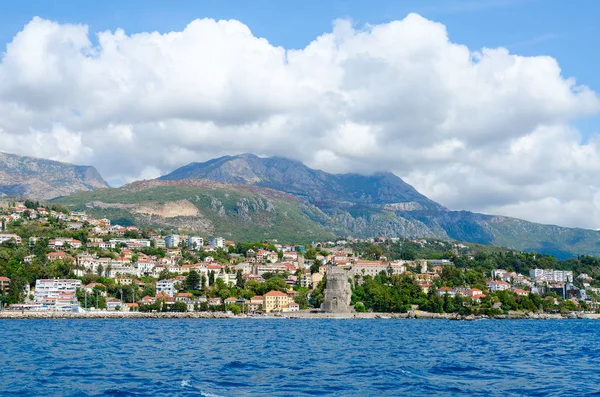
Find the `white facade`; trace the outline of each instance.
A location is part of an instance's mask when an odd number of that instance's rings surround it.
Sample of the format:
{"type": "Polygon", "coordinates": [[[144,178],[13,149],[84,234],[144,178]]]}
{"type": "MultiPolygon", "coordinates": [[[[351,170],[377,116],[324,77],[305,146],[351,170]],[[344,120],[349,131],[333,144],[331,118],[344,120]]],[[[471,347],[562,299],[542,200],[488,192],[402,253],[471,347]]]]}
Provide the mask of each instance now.
{"type": "Polygon", "coordinates": [[[501,291],[510,289],[510,285],[508,282],[502,281],[488,281],[487,286],[491,292],[501,291]]]}
{"type": "Polygon", "coordinates": [[[111,248],[115,248],[117,245],[124,244],[130,249],[151,247],[151,243],[150,240],[140,239],[133,239],[119,238],[115,238],[117,239],[112,239],[110,240],[111,246],[111,248]]]}
{"type": "Polygon", "coordinates": [[[224,248],[225,246],[225,239],[221,237],[214,237],[209,240],[209,245],[219,248],[224,248]]]}
{"type": "Polygon", "coordinates": [[[181,235],[170,235],[166,237],[165,238],[165,243],[167,248],[177,248],[182,241],[182,239],[181,235]]]}
{"type": "Polygon", "coordinates": [[[531,269],[530,272],[530,277],[536,281],[564,282],[573,282],[573,271],[566,271],[550,269],[531,269]]]}
{"type": "Polygon", "coordinates": [[[37,304],[41,304],[44,309],[56,311],[72,311],[77,305],[76,290],[81,287],[81,280],[69,279],[38,279],[36,282],[36,287],[34,293],[34,302],[37,304]]]}
{"type": "Polygon", "coordinates": [[[358,262],[351,265],[350,276],[370,276],[374,277],[382,271],[387,273],[391,267],[392,274],[400,274],[404,273],[405,269],[404,264],[394,262],[390,263],[376,262],[358,262]]]}
{"type": "Polygon", "coordinates": [[[170,280],[161,280],[157,282],[156,287],[156,293],[162,293],[172,297],[175,295],[175,282],[170,280]]]}
{"type": "Polygon", "coordinates": [[[187,245],[189,249],[200,250],[201,250],[204,244],[204,239],[201,237],[193,236],[189,236],[187,239],[187,245]]]}
{"type": "Polygon", "coordinates": [[[22,240],[18,235],[14,234],[0,234],[0,244],[6,241],[13,240],[18,244],[21,244],[22,240]]]}
{"type": "Polygon", "coordinates": [[[150,240],[154,243],[155,248],[166,248],[166,244],[165,239],[157,237],[155,237],[150,240]]]}

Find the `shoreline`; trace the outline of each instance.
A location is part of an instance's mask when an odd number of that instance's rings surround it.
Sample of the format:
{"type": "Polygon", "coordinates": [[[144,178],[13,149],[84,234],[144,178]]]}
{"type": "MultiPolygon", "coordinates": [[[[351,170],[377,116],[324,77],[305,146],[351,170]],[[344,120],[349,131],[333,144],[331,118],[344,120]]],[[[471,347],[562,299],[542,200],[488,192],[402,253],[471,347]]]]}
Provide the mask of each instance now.
{"type": "Polygon", "coordinates": [[[163,312],[159,313],[141,312],[109,312],[105,311],[77,313],[67,312],[20,312],[2,311],[0,315],[0,320],[21,319],[25,320],[30,319],[432,319],[462,321],[469,321],[489,319],[494,320],[547,320],[570,319],[589,319],[600,320],[600,314],[574,312],[566,314],[537,313],[525,312],[510,312],[509,314],[492,316],[478,316],[472,315],[464,316],[454,313],[444,314],[415,311],[404,313],[314,313],[307,311],[291,312],[279,314],[270,314],[262,316],[236,316],[231,313],[223,312],[163,312]]]}

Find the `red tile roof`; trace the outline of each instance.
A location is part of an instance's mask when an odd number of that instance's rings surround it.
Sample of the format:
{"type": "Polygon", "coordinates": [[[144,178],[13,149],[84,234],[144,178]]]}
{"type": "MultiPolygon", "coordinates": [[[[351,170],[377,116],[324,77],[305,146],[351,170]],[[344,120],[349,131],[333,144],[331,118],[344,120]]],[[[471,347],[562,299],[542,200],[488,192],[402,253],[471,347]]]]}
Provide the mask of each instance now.
{"type": "Polygon", "coordinates": [[[287,297],[288,295],[280,291],[278,291],[272,290],[274,291],[270,291],[264,296],[273,297],[277,296],[282,297],[287,297]]]}

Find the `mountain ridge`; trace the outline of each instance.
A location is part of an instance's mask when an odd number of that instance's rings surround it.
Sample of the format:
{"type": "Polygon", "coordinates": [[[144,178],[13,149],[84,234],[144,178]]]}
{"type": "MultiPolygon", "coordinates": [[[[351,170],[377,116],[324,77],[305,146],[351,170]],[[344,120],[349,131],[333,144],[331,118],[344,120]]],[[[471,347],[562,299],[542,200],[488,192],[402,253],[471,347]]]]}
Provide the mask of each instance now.
{"type": "Polygon", "coordinates": [[[161,180],[202,179],[210,179],[233,184],[262,186],[309,198],[312,202],[345,201],[363,204],[392,204],[414,202],[427,209],[446,210],[443,206],[429,199],[391,172],[381,172],[367,176],[354,173],[332,174],[310,168],[299,161],[278,157],[261,158],[253,154],[246,153],[236,156],[225,156],[202,163],[191,163],[159,178],[161,180]]]}
{"type": "Polygon", "coordinates": [[[48,200],[78,192],[110,187],[107,183],[93,166],[87,166],[75,165],[68,163],[27,156],[22,156],[10,153],[0,152],[0,193],[23,196],[31,199],[48,200]]]}
{"type": "Polygon", "coordinates": [[[116,221],[230,237],[237,240],[278,238],[301,241],[346,237],[390,237],[435,238],[499,246],[525,251],[533,251],[550,254],[563,258],[584,254],[600,256],[600,231],[538,224],[514,218],[463,211],[452,211],[431,200],[390,172],[382,172],[369,175],[351,174],[332,174],[310,168],[298,161],[280,157],[262,158],[252,154],[225,156],[200,163],[191,163],[155,180],[139,181],[117,188],[109,188],[95,168],[8,154],[0,153],[0,193],[16,194],[35,199],[54,199],[75,209],[84,209],[116,221]]]}
{"type": "Polygon", "coordinates": [[[159,178],[163,180],[179,180],[189,178],[203,178],[241,185],[263,186],[286,192],[302,198],[322,211],[329,217],[329,227],[337,232],[344,231],[349,235],[360,237],[371,237],[379,235],[404,237],[420,233],[422,237],[433,237],[493,245],[501,245],[516,249],[551,253],[561,257],[585,254],[600,255],[600,232],[578,228],[567,228],[555,225],[544,225],[504,216],[481,214],[468,211],[451,211],[426,197],[393,173],[385,172],[366,176],[358,174],[330,174],[320,170],[311,169],[299,161],[276,157],[261,158],[253,154],[246,153],[234,156],[225,156],[202,163],[191,163],[159,178]]]}

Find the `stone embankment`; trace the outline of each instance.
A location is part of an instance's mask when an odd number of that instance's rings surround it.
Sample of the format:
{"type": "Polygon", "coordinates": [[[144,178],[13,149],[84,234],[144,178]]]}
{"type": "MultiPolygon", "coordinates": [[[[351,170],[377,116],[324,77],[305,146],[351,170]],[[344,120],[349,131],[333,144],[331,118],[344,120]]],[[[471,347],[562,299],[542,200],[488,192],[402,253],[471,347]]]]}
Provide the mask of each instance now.
{"type": "Polygon", "coordinates": [[[582,313],[555,314],[547,313],[519,312],[510,312],[504,315],[489,316],[481,315],[461,315],[454,313],[433,313],[416,310],[418,311],[410,311],[406,313],[352,313],[319,313],[304,311],[284,314],[289,318],[319,318],[346,319],[350,318],[363,319],[434,319],[457,320],[468,321],[486,319],[541,319],[596,319],[600,320],[600,314],[582,313]]]}
{"type": "Polygon", "coordinates": [[[112,318],[127,319],[140,319],[144,318],[157,319],[207,319],[230,318],[234,317],[233,313],[221,312],[187,312],[183,313],[175,312],[162,312],[158,313],[144,312],[117,312],[101,311],[74,313],[72,312],[35,312],[31,311],[27,312],[13,311],[4,311],[0,313],[0,320],[3,319],[108,319],[112,318]]]}
{"type": "MultiPolygon", "coordinates": [[[[555,314],[541,313],[510,312],[506,315],[484,316],[449,314],[432,313],[420,311],[412,311],[405,313],[328,313],[320,312],[300,311],[278,314],[270,314],[245,318],[251,318],[313,319],[435,319],[468,321],[486,319],[494,319],[498,320],[509,319],[536,319],[540,320],[561,319],[593,319],[600,320],[600,314],[582,313],[555,314]]],[[[75,313],[69,312],[38,312],[2,311],[0,315],[0,320],[5,319],[136,319],[214,319],[243,318],[234,315],[230,312],[195,312],[177,313],[173,312],[159,313],[135,312],[115,312],[99,311],[75,313]]]]}

